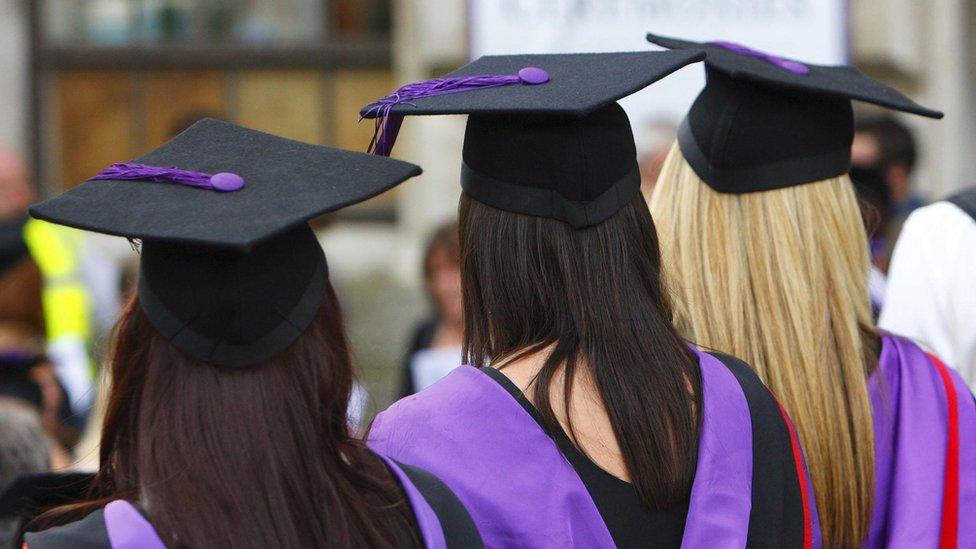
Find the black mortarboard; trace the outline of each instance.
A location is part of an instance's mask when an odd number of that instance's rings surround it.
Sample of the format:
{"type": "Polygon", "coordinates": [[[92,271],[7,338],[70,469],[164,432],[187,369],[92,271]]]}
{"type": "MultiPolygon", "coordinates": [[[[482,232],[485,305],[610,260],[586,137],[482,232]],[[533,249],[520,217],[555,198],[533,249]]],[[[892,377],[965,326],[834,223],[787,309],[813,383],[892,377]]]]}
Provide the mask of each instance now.
{"type": "Polygon", "coordinates": [[[180,350],[205,362],[222,366],[239,367],[262,362],[280,353],[309,325],[323,298],[328,274],[324,255],[307,222],[311,218],[368,199],[421,172],[419,167],[402,161],[293,141],[220,121],[204,119],[150,153],[130,163],[114,165],[78,187],[30,208],[32,216],[68,226],[142,240],[139,292],[140,304],[155,328],[180,350]]]}
{"type": "Polygon", "coordinates": [[[921,106],[897,91],[863,75],[855,67],[814,65],[780,57],[729,42],[698,43],[649,34],[648,41],[673,50],[706,49],[706,84],[679,128],[678,142],[684,157],[702,180],[717,191],[725,193],[745,193],[775,189],[817,181],[847,173],[850,168],[850,149],[853,136],[853,114],[850,100],[854,99],[909,113],[941,119],[942,113],[921,106]]]}
{"type": "Polygon", "coordinates": [[[639,193],[640,180],[632,131],[627,116],[616,102],[689,64],[704,59],[701,51],[647,52],[485,56],[440,79],[408,85],[361,109],[364,118],[377,118],[377,135],[369,148],[388,155],[403,115],[469,114],[464,140],[461,182],[464,192],[475,200],[506,211],[561,220],[576,228],[594,225],[613,215],[639,193]]]}

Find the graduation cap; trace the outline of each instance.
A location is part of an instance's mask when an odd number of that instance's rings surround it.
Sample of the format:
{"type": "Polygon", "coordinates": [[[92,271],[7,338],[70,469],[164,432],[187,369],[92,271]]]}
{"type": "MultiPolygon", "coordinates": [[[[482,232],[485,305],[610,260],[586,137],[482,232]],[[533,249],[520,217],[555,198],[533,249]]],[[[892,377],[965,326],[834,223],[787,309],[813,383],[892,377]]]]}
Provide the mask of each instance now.
{"type": "Polygon", "coordinates": [[[852,99],[870,103],[891,109],[933,118],[942,118],[942,113],[922,106],[895,90],[866,77],[853,67],[815,65],[781,57],[730,42],[701,43],[648,34],[647,41],[674,50],[706,50],[706,84],[679,128],[678,141],[682,154],[699,177],[716,191],[726,193],[744,193],[769,190],[813,182],[848,173],[851,166],[850,149],[853,137],[852,99]]]}
{"type": "Polygon", "coordinates": [[[389,154],[404,115],[469,114],[464,140],[461,184],[465,194],[478,201],[506,211],[561,220],[576,228],[594,225],[613,215],[639,193],[640,182],[633,136],[628,118],[616,101],[640,90],[687,65],[704,59],[702,51],[646,52],[485,56],[440,79],[410,84],[362,108],[361,117],[376,119],[376,134],[369,148],[379,154],[389,154]]]}
{"type": "Polygon", "coordinates": [[[418,166],[397,160],[293,141],[216,120],[204,119],[153,151],[129,163],[114,165],[73,189],[30,208],[31,216],[56,223],[142,241],[138,290],[141,305],[155,329],[185,353],[210,364],[234,368],[259,363],[280,353],[303,332],[314,316],[324,296],[328,273],[325,257],[307,221],[312,218],[370,198],[421,172],[418,166]]]}

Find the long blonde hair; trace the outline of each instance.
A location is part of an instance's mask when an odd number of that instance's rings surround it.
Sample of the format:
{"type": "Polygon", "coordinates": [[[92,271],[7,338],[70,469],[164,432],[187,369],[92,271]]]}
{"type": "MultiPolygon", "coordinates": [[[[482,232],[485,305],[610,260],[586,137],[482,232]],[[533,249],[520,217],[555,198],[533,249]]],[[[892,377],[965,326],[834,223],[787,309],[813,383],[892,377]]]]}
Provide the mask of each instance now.
{"type": "Polygon", "coordinates": [[[872,413],[866,378],[875,364],[873,327],[867,283],[870,263],[867,241],[853,188],[846,175],[799,186],[747,194],[721,194],[708,187],[690,167],[675,144],[666,162],[650,202],[659,236],[666,280],[675,294],[674,313],[676,325],[685,337],[699,344],[734,354],[749,362],[791,414],[804,447],[818,504],[825,546],[859,546],[869,530],[874,491],[874,451],[872,413]]]}

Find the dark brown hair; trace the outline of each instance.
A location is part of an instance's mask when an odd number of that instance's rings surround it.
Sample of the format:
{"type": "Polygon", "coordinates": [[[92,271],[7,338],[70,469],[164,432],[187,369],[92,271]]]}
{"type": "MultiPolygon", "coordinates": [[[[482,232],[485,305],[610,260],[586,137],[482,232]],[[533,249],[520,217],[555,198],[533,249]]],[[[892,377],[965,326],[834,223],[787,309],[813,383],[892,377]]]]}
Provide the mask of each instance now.
{"type": "Polygon", "coordinates": [[[316,317],[300,338],[276,358],[251,368],[219,369],[182,354],[150,326],[136,299],[130,300],[119,323],[111,368],[111,387],[102,431],[99,471],[94,482],[92,501],[58,509],[40,518],[31,530],[78,518],[113,499],[124,498],[144,505],[158,533],[168,546],[300,547],[319,546],[366,547],[393,547],[396,537],[392,508],[397,507],[408,516],[405,500],[382,463],[351,435],[346,413],[354,379],[339,306],[330,284],[316,317]]]}
{"type": "MultiPolygon", "coordinates": [[[[668,508],[688,499],[696,468],[699,427],[696,411],[701,409],[700,373],[695,357],[670,323],[669,305],[661,279],[657,236],[646,204],[640,195],[615,215],[598,225],[576,230],[559,221],[501,211],[463,196],[459,207],[465,330],[464,355],[473,366],[498,365],[552,346],[552,350],[534,382],[537,407],[550,429],[560,428],[550,400],[550,385],[561,368],[565,410],[569,408],[575,369],[588,367],[597,385],[629,473],[643,503],[653,511],[668,508]]],[[[576,440],[570,420],[570,437],[576,440]]]]}

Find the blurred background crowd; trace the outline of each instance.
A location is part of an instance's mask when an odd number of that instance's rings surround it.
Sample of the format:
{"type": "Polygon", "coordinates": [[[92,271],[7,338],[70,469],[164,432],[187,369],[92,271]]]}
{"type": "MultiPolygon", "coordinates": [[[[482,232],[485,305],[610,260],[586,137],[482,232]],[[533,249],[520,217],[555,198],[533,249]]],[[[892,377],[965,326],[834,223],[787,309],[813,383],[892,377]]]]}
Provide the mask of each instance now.
{"type": "MultiPolygon", "coordinates": [[[[885,270],[902,221],[911,210],[970,184],[976,163],[976,109],[971,108],[976,89],[976,3],[966,0],[581,0],[0,0],[0,371],[0,489],[19,473],[67,466],[92,467],[98,461],[90,419],[98,416],[99,373],[115,316],[135,277],[136,256],[129,241],[24,221],[26,205],[80,183],[111,163],[138,157],[203,117],[220,118],[294,139],[364,151],[374,127],[357,119],[360,106],[403,83],[438,76],[484,53],[651,49],[642,33],[652,31],[690,38],[731,39],[811,62],[856,64],[862,71],[947,112],[943,123],[923,125],[866,108],[859,110],[853,153],[855,179],[873,235],[873,299],[883,301],[885,270]]],[[[459,252],[454,223],[463,119],[440,116],[404,127],[396,154],[424,166],[425,174],[373,200],[315,222],[345,309],[362,385],[354,403],[354,421],[365,425],[376,410],[437,380],[460,361],[461,319],[459,252]]],[[[674,137],[676,125],[701,84],[701,68],[696,66],[669,88],[647,90],[625,101],[638,143],[644,190],[650,191],[674,137]]]]}

